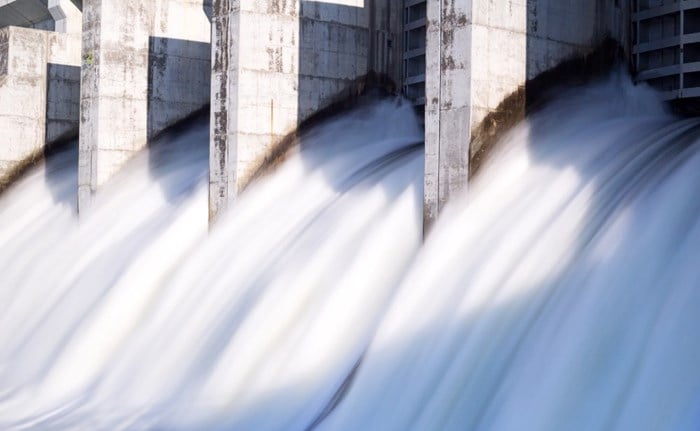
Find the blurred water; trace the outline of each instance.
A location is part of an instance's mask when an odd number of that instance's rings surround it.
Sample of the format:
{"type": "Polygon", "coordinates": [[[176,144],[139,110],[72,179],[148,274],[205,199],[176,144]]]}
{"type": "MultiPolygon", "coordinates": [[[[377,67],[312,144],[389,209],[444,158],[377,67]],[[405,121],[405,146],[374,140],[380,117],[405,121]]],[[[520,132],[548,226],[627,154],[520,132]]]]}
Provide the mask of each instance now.
{"type": "Polygon", "coordinates": [[[606,82],[567,93],[511,132],[464,197],[454,200],[421,248],[423,160],[422,135],[410,107],[391,100],[366,105],[311,130],[302,139],[302,147],[277,172],[249,188],[211,232],[207,233],[207,124],[204,120],[140,156],[98,195],[93,210],[78,223],[75,216],[76,154],[63,152],[29,175],[0,200],[0,429],[452,430],[697,430],[700,426],[700,265],[700,120],[679,120],[663,110],[655,95],[617,75],[606,82]]]}
{"type": "Polygon", "coordinates": [[[700,120],[680,120],[666,113],[654,92],[630,85],[628,77],[615,75],[607,82],[562,93],[556,101],[513,131],[469,192],[468,198],[454,203],[443,216],[404,279],[383,319],[347,396],[318,429],[327,430],[700,430],[700,140],[700,120]]]}
{"type": "Polygon", "coordinates": [[[141,155],[99,194],[90,214],[78,223],[75,213],[76,153],[64,151],[16,185],[0,202],[0,429],[144,429],[177,419],[172,426],[231,417],[279,389],[304,383],[290,400],[279,404],[277,417],[294,416],[299,410],[322,410],[360,358],[388,298],[420,245],[422,208],[422,133],[410,106],[391,100],[363,106],[335,121],[315,128],[302,138],[304,151],[293,156],[273,175],[250,189],[207,237],[208,122],[203,120],[141,155]]]}

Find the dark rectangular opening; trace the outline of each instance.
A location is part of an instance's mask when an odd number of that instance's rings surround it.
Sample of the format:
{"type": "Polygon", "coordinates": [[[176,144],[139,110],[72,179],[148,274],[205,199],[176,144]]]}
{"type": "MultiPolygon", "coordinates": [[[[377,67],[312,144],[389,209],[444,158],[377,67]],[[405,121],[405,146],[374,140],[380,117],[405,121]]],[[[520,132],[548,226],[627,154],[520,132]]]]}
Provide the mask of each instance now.
{"type": "Polygon", "coordinates": [[[684,63],[689,63],[696,62],[700,61],[700,43],[695,43],[691,44],[684,45],[684,63]]]}
{"type": "Polygon", "coordinates": [[[668,38],[680,35],[680,12],[668,14],[640,21],[639,24],[639,34],[637,35],[640,43],[645,43],[668,38]]]}
{"type": "Polygon", "coordinates": [[[660,91],[671,91],[679,89],[679,75],[673,75],[649,80],[647,83],[654,88],[660,91]]]}
{"type": "Polygon", "coordinates": [[[700,87],[700,72],[691,72],[693,73],[688,73],[684,74],[684,87],[687,88],[700,87]]]}
{"type": "Polygon", "coordinates": [[[700,9],[689,9],[684,12],[684,34],[700,33],[700,9]]]}
{"type": "Polygon", "coordinates": [[[640,71],[675,65],[680,63],[680,47],[677,46],[673,47],[650,51],[640,54],[639,63],[640,71]]]}

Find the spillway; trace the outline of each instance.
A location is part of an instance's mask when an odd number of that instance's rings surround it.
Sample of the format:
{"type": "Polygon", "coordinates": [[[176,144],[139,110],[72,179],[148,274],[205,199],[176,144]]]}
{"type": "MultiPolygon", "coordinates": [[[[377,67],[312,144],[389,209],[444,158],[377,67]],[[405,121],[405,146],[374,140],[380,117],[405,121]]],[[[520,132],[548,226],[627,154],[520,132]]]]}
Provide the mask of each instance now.
{"type": "Polygon", "coordinates": [[[563,93],[508,134],[464,196],[455,198],[422,245],[423,150],[421,129],[410,105],[394,100],[367,102],[304,133],[300,146],[278,170],[251,186],[211,231],[207,231],[208,122],[200,120],[136,157],[96,198],[89,214],[78,221],[75,213],[76,153],[68,150],[50,158],[0,197],[0,429],[454,430],[694,430],[700,425],[700,344],[696,339],[700,320],[700,197],[700,121],[670,115],[650,89],[632,86],[626,76],[614,75],[607,81],[563,93]]]}

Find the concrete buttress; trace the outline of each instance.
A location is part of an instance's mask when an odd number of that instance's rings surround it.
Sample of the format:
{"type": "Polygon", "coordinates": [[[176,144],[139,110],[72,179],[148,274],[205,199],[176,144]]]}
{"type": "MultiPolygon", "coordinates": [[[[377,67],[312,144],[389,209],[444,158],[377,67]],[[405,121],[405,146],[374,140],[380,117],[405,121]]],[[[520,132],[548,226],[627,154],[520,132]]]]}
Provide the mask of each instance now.
{"type": "Polygon", "coordinates": [[[479,149],[480,141],[476,138],[488,116],[502,109],[508,109],[508,116],[522,118],[526,106],[528,81],[570,59],[585,55],[593,50],[608,36],[624,44],[628,38],[629,4],[624,0],[569,1],[549,0],[442,0],[427,2],[426,81],[426,147],[424,197],[424,224],[427,230],[451,197],[467,187],[471,162],[479,149]],[[507,100],[513,103],[505,107],[501,104],[507,100]]]}
{"type": "Polygon", "coordinates": [[[132,0],[83,0],[83,29],[78,203],[79,211],[83,211],[89,207],[92,195],[136,152],[147,146],[149,139],[164,129],[206,105],[209,101],[210,73],[210,39],[211,27],[206,13],[208,1],[198,0],[156,0],[147,2],[132,0]]]}
{"type": "Polygon", "coordinates": [[[390,76],[398,82],[400,74],[398,42],[401,22],[401,2],[386,0],[330,0],[326,1],[288,0],[214,0],[213,5],[212,84],[212,121],[210,155],[210,219],[214,220],[247,184],[259,163],[280,139],[295,130],[299,123],[349,91],[359,79],[371,70],[390,76]]]}

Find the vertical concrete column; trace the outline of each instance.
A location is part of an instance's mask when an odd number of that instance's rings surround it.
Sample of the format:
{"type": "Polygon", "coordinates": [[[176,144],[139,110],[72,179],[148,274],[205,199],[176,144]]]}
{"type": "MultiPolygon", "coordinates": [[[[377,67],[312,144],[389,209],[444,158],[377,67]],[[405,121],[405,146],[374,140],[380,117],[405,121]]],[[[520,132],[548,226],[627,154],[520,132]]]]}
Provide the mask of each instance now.
{"type": "Polygon", "coordinates": [[[211,26],[206,13],[208,0],[84,0],[81,88],[81,110],[79,184],[79,211],[89,207],[92,194],[114,174],[136,153],[147,146],[149,138],[208,104],[210,91],[210,43],[211,26]]]}
{"type": "Polygon", "coordinates": [[[48,8],[55,22],[55,31],[62,33],[80,33],[82,30],[82,13],[76,5],[70,0],[48,0],[48,8]]]}
{"type": "Polygon", "coordinates": [[[400,49],[396,48],[400,31],[400,2],[385,0],[296,0],[285,1],[264,0],[214,0],[213,8],[212,65],[212,120],[210,158],[210,219],[214,220],[247,184],[253,174],[280,139],[295,130],[299,123],[355,88],[359,78],[367,74],[370,69],[398,79],[400,49]]]}
{"type": "Polygon", "coordinates": [[[299,54],[300,32],[299,17],[300,1],[215,0],[213,5],[212,64],[212,122],[210,156],[210,219],[214,220],[245,186],[256,167],[256,162],[262,158],[276,141],[295,129],[298,121],[299,54]]]}
{"type": "Polygon", "coordinates": [[[225,210],[228,204],[229,196],[235,194],[236,187],[235,148],[228,145],[229,133],[235,130],[235,108],[228,105],[229,98],[233,97],[231,83],[231,75],[236,73],[237,57],[238,51],[235,44],[232,29],[237,27],[239,14],[234,15],[232,7],[235,0],[214,0],[212,7],[212,31],[211,46],[212,52],[211,101],[210,144],[209,210],[209,219],[214,220],[218,214],[225,210]]]}
{"type": "Polygon", "coordinates": [[[467,186],[470,164],[484,140],[523,117],[527,100],[526,82],[569,59],[583,55],[597,47],[604,37],[612,36],[624,41],[628,36],[629,3],[624,0],[618,2],[531,0],[444,0],[427,2],[426,111],[425,221],[426,228],[435,220],[450,197],[467,186]]]}
{"type": "Polygon", "coordinates": [[[521,118],[524,112],[525,99],[522,93],[527,77],[529,59],[527,25],[528,3],[518,0],[446,0],[439,2],[428,2],[427,16],[426,83],[426,148],[424,225],[428,228],[451,197],[467,187],[470,173],[470,162],[479,149],[479,137],[487,127],[490,131],[494,126],[488,120],[489,114],[500,113],[502,117],[521,118]]]}
{"type": "Polygon", "coordinates": [[[471,121],[472,15],[472,0],[427,1],[426,74],[425,150],[424,219],[424,229],[428,229],[437,217],[440,211],[451,196],[466,186],[469,173],[469,152],[471,132],[471,121]]]}
{"type": "Polygon", "coordinates": [[[134,0],[83,0],[83,32],[81,90],[80,148],[79,155],[79,190],[78,203],[80,212],[89,207],[92,194],[130,158],[147,144],[148,70],[150,29],[153,21],[153,3],[134,0]]]}

